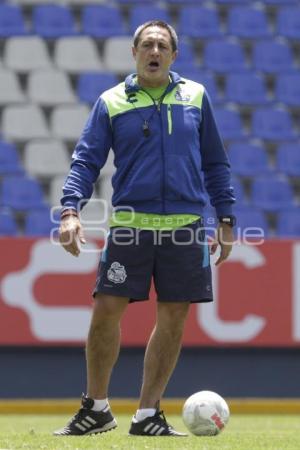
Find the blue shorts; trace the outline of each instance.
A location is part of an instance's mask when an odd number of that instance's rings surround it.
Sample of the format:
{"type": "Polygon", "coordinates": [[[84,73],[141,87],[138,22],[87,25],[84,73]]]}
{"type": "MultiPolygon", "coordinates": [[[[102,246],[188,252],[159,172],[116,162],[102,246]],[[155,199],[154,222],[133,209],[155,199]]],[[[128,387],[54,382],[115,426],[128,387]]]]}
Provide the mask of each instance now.
{"type": "Polygon", "coordinates": [[[106,244],[101,254],[96,283],[93,296],[99,293],[130,298],[130,302],[148,300],[152,277],[159,302],[209,302],[213,300],[211,271],[209,250],[201,218],[199,220],[187,226],[169,231],[157,231],[120,227],[111,227],[106,244]]]}

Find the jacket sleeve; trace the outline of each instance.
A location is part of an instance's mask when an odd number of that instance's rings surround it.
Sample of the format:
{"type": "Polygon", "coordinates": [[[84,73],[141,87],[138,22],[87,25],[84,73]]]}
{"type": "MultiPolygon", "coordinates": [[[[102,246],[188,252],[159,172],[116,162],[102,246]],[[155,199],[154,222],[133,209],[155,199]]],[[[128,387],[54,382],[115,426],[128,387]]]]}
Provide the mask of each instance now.
{"type": "Polygon", "coordinates": [[[209,195],[211,204],[216,210],[217,217],[232,214],[232,205],[235,201],[233,190],[230,184],[230,174],[231,176],[230,166],[226,152],[218,130],[214,116],[210,99],[206,91],[203,96],[202,107],[202,118],[200,126],[200,144],[202,159],[202,167],[204,174],[205,187],[209,195]]]}
{"type": "Polygon", "coordinates": [[[72,159],[71,168],[63,187],[63,196],[61,199],[61,203],[63,210],[69,208],[76,209],[80,201],[80,210],[90,198],[93,192],[93,186],[99,175],[101,169],[104,165],[107,159],[112,143],[112,131],[109,116],[105,102],[99,97],[92,110],[89,116],[79,140],[73,152],[72,159]]]}

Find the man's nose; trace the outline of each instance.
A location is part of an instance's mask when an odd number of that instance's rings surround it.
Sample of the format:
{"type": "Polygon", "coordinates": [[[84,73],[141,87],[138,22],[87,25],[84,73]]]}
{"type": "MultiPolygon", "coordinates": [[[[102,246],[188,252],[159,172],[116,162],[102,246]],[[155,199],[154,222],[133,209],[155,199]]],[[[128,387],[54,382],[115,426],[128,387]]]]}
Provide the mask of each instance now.
{"type": "Polygon", "coordinates": [[[159,49],[158,45],[153,45],[152,50],[152,54],[155,55],[159,54],[159,49]]]}

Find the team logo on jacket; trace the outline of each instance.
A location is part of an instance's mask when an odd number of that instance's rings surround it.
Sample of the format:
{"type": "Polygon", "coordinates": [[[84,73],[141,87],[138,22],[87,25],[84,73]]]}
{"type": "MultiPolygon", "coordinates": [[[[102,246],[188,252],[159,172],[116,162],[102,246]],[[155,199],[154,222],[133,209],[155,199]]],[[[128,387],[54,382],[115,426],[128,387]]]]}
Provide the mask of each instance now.
{"type": "Polygon", "coordinates": [[[107,272],[107,278],[112,282],[117,284],[124,283],[127,277],[126,271],[124,266],[123,266],[118,262],[113,262],[107,272]]]}
{"type": "Polygon", "coordinates": [[[178,88],[175,93],[175,99],[179,101],[187,102],[189,101],[191,97],[190,95],[183,92],[181,88],[178,88]]]}

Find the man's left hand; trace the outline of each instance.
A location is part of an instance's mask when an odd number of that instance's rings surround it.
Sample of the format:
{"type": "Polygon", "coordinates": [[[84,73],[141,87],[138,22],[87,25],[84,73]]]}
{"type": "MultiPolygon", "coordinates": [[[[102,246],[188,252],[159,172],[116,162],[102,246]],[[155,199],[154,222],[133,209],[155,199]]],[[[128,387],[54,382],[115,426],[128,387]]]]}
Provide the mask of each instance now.
{"type": "Polygon", "coordinates": [[[227,259],[231,252],[234,239],[233,228],[227,224],[223,223],[219,223],[218,227],[216,231],[216,236],[210,247],[210,253],[215,254],[219,244],[221,248],[220,255],[215,264],[217,266],[227,259]]]}

